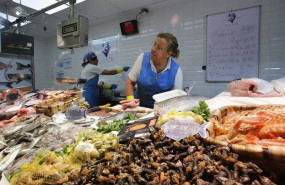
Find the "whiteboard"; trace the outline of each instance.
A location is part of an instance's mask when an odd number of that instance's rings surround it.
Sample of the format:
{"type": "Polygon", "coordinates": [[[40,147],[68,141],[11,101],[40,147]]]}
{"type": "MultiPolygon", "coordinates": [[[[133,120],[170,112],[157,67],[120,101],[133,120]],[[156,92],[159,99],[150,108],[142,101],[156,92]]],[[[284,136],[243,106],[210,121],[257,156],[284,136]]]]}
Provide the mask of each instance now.
{"type": "Polygon", "coordinates": [[[232,11],[224,13],[215,14],[207,16],[207,82],[227,81],[231,81],[235,79],[254,77],[258,77],[259,46],[260,20],[260,7],[254,7],[236,11],[232,11]]]}

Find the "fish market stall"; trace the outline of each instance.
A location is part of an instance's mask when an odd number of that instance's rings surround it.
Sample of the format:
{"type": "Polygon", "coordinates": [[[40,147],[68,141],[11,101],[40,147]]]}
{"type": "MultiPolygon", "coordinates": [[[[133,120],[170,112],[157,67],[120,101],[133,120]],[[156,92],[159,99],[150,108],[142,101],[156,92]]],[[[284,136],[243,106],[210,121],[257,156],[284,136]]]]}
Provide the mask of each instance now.
{"type": "Polygon", "coordinates": [[[106,105],[88,109],[88,105],[81,99],[81,89],[73,90],[44,90],[23,95],[7,106],[2,106],[0,110],[6,117],[1,118],[2,125],[0,141],[1,153],[1,169],[9,180],[10,184],[86,184],[90,183],[97,184],[159,184],[175,184],[226,183],[257,184],[274,184],[276,180],[254,163],[242,161],[234,149],[226,145],[220,147],[215,143],[210,143],[205,140],[209,126],[207,121],[210,115],[210,111],[206,102],[210,100],[205,97],[182,94],[157,101],[153,110],[139,106],[139,102],[135,102],[137,106],[125,109],[124,103],[131,103],[126,100],[115,106],[106,105]],[[5,115],[11,112],[15,113],[13,117],[9,118],[5,115]]]}

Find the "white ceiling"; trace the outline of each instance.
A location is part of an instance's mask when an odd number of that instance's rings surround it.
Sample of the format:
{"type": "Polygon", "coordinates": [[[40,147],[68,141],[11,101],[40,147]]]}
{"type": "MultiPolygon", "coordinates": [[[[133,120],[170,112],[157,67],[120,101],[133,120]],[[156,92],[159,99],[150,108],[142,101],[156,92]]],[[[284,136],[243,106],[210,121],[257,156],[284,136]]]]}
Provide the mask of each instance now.
{"type": "MultiPolygon", "coordinates": [[[[147,8],[150,12],[153,9],[164,6],[168,6],[175,3],[179,3],[179,0],[87,0],[74,6],[74,15],[81,15],[87,17],[89,20],[89,25],[92,26],[99,23],[104,21],[113,19],[119,16],[130,13],[139,13],[142,8],[147,8]]],[[[25,26],[20,29],[20,32],[24,32],[24,34],[36,36],[51,37],[56,35],[56,28],[57,24],[63,20],[67,19],[69,14],[70,8],[66,9],[51,15],[44,13],[35,17],[30,20],[32,22],[25,26]],[[44,27],[48,28],[44,31],[44,27]]],[[[0,12],[5,13],[7,12],[11,14],[11,10],[20,5],[11,1],[13,0],[0,0],[0,12]]],[[[27,13],[30,14],[37,11],[27,7],[23,6],[27,13]]],[[[16,28],[11,28],[7,31],[14,31],[16,28]]]]}

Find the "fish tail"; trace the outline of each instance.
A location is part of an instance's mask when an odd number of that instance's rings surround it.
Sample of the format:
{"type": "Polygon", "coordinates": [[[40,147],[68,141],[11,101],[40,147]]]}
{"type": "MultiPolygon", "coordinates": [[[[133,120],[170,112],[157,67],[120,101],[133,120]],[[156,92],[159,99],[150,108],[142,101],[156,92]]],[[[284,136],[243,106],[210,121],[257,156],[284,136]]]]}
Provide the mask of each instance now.
{"type": "Polygon", "coordinates": [[[22,70],[23,69],[23,65],[20,63],[16,62],[17,68],[16,70],[22,70]]]}
{"type": "Polygon", "coordinates": [[[16,83],[17,84],[18,84],[24,80],[18,79],[16,83]]]}
{"type": "Polygon", "coordinates": [[[6,87],[10,88],[14,88],[12,86],[13,82],[7,82],[6,85],[6,87]]]}
{"type": "Polygon", "coordinates": [[[210,122],[207,122],[201,125],[198,133],[199,133],[201,137],[206,138],[206,131],[208,126],[210,122]]]}

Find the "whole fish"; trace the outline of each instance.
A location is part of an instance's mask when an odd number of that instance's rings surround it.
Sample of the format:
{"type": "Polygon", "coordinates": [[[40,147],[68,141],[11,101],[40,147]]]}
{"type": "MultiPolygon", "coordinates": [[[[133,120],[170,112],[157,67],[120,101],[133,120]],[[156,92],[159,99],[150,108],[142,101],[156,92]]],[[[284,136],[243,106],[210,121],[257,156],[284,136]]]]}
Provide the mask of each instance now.
{"type": "Polygon", "coordinates": [[[18,144],[20,145],[16,145],[14,149],[15,150],[13,150],[0,161],[0,171],[2,171],[14,161],[21,149],[22,145],[23,144],[18,144]]]}
{"type": "Polygon", "coordinates": [[[180,96],[172,98],[159,102],[155,102],[153,111],[155,115],[161,115],[167,113],[172,110],[177,111],[191,111],[192,108],[196,106],[199,106],[199,101],[204,101],[208,99],[207,97],[196,95],[182,95],[184,96],[180,96]]]}
{"type": "Polygon", "coordinates": [[[31,138],[31,142],[25,147],[22,148],[18,155],[19,156],[25,155],[26,154],[35,149],[33,149],[34,147],[41,138],[41,136],[40,136],[36,138],[31,138]]]}
{"type": "Polygon", "coordinates": [[[0,151],[6,147],[7,145],[7,144],[4,137],[2,136],[4,135],[0,135],[0,151]]]}
{"type": "Polygon", "coordinates": [[[207,122],[201,125],[195,122],[188,119],[178,119],[176,120],[172,120],[164,124],[161,128],[164,132],[166,136],[177,141],[179,141],[184,138],[189,136],[190,134],[194,135],[197,133],[199,133],[201,137],[205,138],[206,136],[206,130],[210,122],[207,122]]]}
{"type": "Polygon", "coordinates": [[[1,162],[4,157],[4,151],[3,149],[0,153],[0,160],[1,162]]]}
{"type": "Polygon", "coordinates": [[[28,100],[24,99],[20,99],[14,103],[14,105],[6,109],[5,112],[6,113],[17,111],[21,109],[25,104],[28,100]]]}
{"type": "Polygon", "coordinates": [[[13,66],[9,65],[8,65],[0,61],[0,70],[7,69],[5,68],[11,67],[13,66]]]}
{"type": "Polygon", "coordinates": [[[127,116],[129,112],[121,112],[116,114],[115,114],[111,116],[105,117],[103,117],[99,118],[99,121],[103,124],[108,124],[108,123],[113,121],[114,120],[122,120],[127,116]]]}
{"type": "Polygon", "coordinates": [[[30,69],[31,68],[31,64],[24,65],[20,63],[16,62],[17,67],[16,71],[17,70],[30,69]]]}
{"type": "Polygon", "coordinates": [[[19,125],[14,127],[10,127],[10,128],[4,130],[2,134],[6,137],[7,137],[17,132],[21,133],[19,131],[23,129],[23,128],[27,126],[23,124],[24,125],[19,125]]]}

